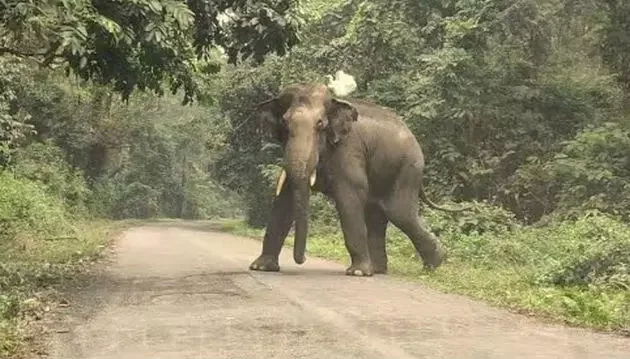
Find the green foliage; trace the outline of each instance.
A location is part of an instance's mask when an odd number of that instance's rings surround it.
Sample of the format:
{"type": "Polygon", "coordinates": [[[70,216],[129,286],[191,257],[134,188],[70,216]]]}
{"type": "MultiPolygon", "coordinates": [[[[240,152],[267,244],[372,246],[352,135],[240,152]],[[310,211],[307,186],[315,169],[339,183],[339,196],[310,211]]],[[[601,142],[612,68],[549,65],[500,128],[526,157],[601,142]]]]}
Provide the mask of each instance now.
{"type": "Polygon", "coordinates": [[[12,240],[21,233],[28,233],[33,235],[52,236],[68,234],[71,229],[69,219],[61,199],[47,193],[45,187],[29,180],[17,179],[9,173],[0,173],[0,209],[0,243],[12,240]]]}
{"type": "MultiPolygon", "coordinates": [[[[444,231],[440,235],[449,251],[452,261],[466,263],[471,266],[482,266],[489,269],[520,267],[521,275],[532,285],[549,285],[561,287],[584,286],[584,290],[627,290],[630,286],[629,277],[630,241],[630,227],[610,217],[596,212],[575,220],[559,221],[549,226],[537,228],[527,227],[515,228],[510,232],[503,229],[496,231],[489,231],[483,234],[475,233],[466,234],[450,228],[444,231]]],[[[429,221],[429,226],[433,229],[440,226],[440,221],[429,221]]],[[[395,241],[408,241],[406,237],[395,236],[395,241]]],[[[404,247],[409,251],[410,247],[405,243],[404,247]]]]}
{"type": "Polygon", "coordinates": [[[89,195],[89,191],[82,172],[72,168],[66,161],[62,149],[50,143],[33,143],[25,147],[20,148],[16,153],[13,160],[16,164],[13,168],[13,173],[19,178],[25,178],[43,184],[46,192],[62,200],[66,205],[69,210],[82,210],[89,195]]]}
{"type": "Polygon", "coordinates": [[[425,216],[430,223],[433,231],[437,233],[448,233],[449,236],[454,235],[467,235],[496,234],[505,234],[518,228],[519,224],[513,213],[503,208],[483,202],[461,203],[446,203],[445,205],[455,208],[462,205],[471,206],[469,210],[459,213],[455,215],[432,209],[427,210],[425,216]]]}
{"type": "Polygon", "coordinates": [[[145,219],[155,217],[158,213],[159,209],[158,204],[158,198],[159,192],[147,185],[138,182],[134,182],[123,187],[119,195],[115,200],[114,205],[111,211],[113,218],[117,219],[128,218],[138,218],[145,219]]]}
{"type": "Polygon", "coordinates": [[[187,182],[187,186],[183,190],[183,195],[185,199],[184,206],[181,210],[181,217],[185,219],[203,219],[226,218],[234,218],[242,215],[242,200],[234,193],[222,187],[216,182],[200,176],[197,180],[187,182]]]}
{"type": "Polygon", "coordinates": [[[15,296],[0,295],[0,318],[5,320],[14,318],[18,315],[19,311],[19,303],[15,296]]]}
{"type": "Polygon", "coordinates": [[[630,290],[630,228],[626,225],[608,217],[596,213],[593,215],[581,218],[574,222],[565,222],[544,231],[553,234],[546,239],[556,244],[558,250],[549,266],[539,279],[559,286],[590,286],[596,288],[630,290]]]}
{"type": "Polygon", "coordinates": [[[555,171],[563,178],[566,191],[558,202],[565,209],[576,207],[581,203],[583,207],[599,209],[629,218],[628,203],[624,201],[630,193],[630,132],[614,123],[607,123],[600,127],[591,127],[587,128],[577,135],[575,139],[568,142],[564,150],[556,158],[555,171]]]}
{"type": "Polygon", "coordinates": [[[71,236],[54,238],[54,240],[45,240],[54,235],[55,228],[48,228],[54,231],[49,233],[44,226],[38,234],[22,232],[14,241],[6,242],[0,236],[0,357],[5,358],[22,357],[32,353],[32,345],[42,343],[33,339],[35,334],[42,334],[33,330],[32,324],[43,317],[56,302],[51,300],[50,295],[54,286],[68,280],[75,280],[81,273],[86,271],[86,266],[92,264],[102,253],[104,246],[110,238],[111,223],[92,221],[87,222],[73,221],[74,230],[71,236]]]}
{"type": "Polygon", "coordinates": [[[310,211],[310,222],[314,224],[312,228],[314,229],[308,232],[316,235],[320,233],[333,233],[338,231],[340,227],[337,211],[333,202],[329,199],[320,193],[311,196],[310,211]]]}
{"type": "Polygon", "coordinates": [[[161,96],[165,81],[174,94],[179,88],[184,88],[184,101],[188,102],[198,93],[194,72],[199,61],[207,58],[209,50],[219,46],[224,48],[230,62],[234,63],[251,57],[259,63],[265,54],[272,52],[283,54],[298,41],[296,33],[300,22],[293,14],[290,1],[284,0],[261,2],[224,1],[218,3],[196,0],[186,2],[157,0],[123,1],[105,1],[67,0],[60,3],[41,0],[26,2],[13,0],[0,3],[0,57],[7,54],[35,60],[46,66],[60,64],[83,80],[92,80],[100,84],[111,84],[126,100],[134,89],[150,90],[161,96]]]}
{"type": "Polygon", "coordinates": [[[513,186],[517,193],[521,193],[521,201],[529,201],[528,206],[539,206],[545,214],[552,213],[566,217],[574,217],[585,211],[594,209],[621,216],[627,220],[630,215],[626,199],[630,194],[630,132],[618,124],[605,122],[602,126],[589,126],[577,134],[575,138],[565,142],[563,149],[547,162],[533,157],[528,164],[523,166],[517,171],[513,186]]]}
{"type": "Polygon", "coordinates": [[[7,357],[17,351],[19,347],[19,335],[14,320],[16,311],[15,308],[19,306],[15,296],[10,296],[3,294],[0,297],[0,355],[7,357]]]}
{"type": "Polygon", "coordinates": [[[269,217],[271,204],[275,195],[275,186],[281,169],[278,166],[268,165],[260,165],[253,170],[259,169],[256,177],[250,177],[253,181],[246,183],[244,194],[246,210],[245,214],[249,225],[256,227],[261,227],[265,226],[269,217]]]}
{"type": "Polygon", "coordinates": [[[33,130],[33,126],[26,123],[29,119],[29,114],[14,108],[14,103],[17,98],[15,85],[20,79],[21,72],[25,71],[25,67],[21,63],[0,57],[0,170],[8,164],[15,149],[25,137],[32,134],[33,130]]]}
{"type": "Polygon", "coordinates": [[[45,183],[50,192],[62,198],[74,212],[85,211],[80,207],[87,202],[91,214],[113,218],[165,216],[187,218],[207,218],[238,213],[241,207],[236,196],[217,184],[211,177],[217,151],[223,147],[226,121],[215,109],[196,105],[183,107],[175,96],[168,95],[158,99],[149,95],[137,95],[121,106],[107,88],[82,85],[67,79],[57,73],[43,70],[24,74],[13,83],[18,95],[13,105],[32,115],[29,120],[37,131],[37,135],[29,138],[32,143],[15,151],[10,168],[15,174],[45,183]]]}
{"type": "Polygon", "coordinates": [[[600,25],[603,36],[602,46],[603,50],[603,58],[605,62],[616,74],[618,80],[626,90],[630,90],[630,71],[628,67],[630,60],[628,53],[630,49],[630,31],[627,26],[627,22],[630,15],[630,5],[626,2],[622,0],[599,0],[594,3],[600,6],[599,11],[604,13],[603,16],[606,20],[600,25]]]}
{"type": "Polygon", "coordinates": [[[246,216],[250,224],[256,226],[264,226],[273,194],[273,188],[278,174],[274,172],[273,165],[279,163],[271,159],[279,154],[277,149],[261,151],[262,138],[253,112],[255,104],[263,101],[277,92],[280,87],[281,72],[277,65],[264,72],[257,72],[254,77],[247,68],[226,75],[230,76],[236,81],[230,82],[222,79],[216,86],[222,86],[224,90],[219,98],[219,107],[224,115],[229,121],[230,126],[227,132],[225,149],[218,154],[216,178],[224,185],[240,194],[246,202],[246,216]]]}

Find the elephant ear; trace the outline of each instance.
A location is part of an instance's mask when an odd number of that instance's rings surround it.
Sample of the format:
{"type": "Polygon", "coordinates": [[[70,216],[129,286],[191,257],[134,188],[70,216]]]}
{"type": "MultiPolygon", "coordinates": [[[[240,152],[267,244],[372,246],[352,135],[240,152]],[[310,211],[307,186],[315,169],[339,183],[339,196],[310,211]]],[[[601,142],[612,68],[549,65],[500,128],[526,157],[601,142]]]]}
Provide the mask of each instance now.
{"type": "Polygon", "coordinates": [[[334,145],[340,142],[351,131],[353,122],[358,121],[358,111],[356,107],[347,101],[333,98],[331,101],[331,105],[327,116],[329,121],[328,132],[328,138],[330,143],[334,145]]]}
{"type": "Polygon", "coordinates": [[[282,142],[282,141],[285,136],[283,129],[282,117],[283,113],[280,98],[276,97],[258,104],[256,108],[259,115],[260,123],[260,128],[262,136],[282,142]]]}

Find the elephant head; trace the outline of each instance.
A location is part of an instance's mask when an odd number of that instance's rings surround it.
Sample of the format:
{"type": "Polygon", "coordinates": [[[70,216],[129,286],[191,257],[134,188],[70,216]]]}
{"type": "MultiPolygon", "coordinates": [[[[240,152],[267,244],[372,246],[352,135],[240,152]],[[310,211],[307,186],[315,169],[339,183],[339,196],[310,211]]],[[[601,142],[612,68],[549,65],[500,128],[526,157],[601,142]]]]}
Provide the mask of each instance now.
{"type": "Polygon", "coordinates": [[[351,131],[353,122],[358,120],[358,110],[351,104],[333,97],[326,86],[315,84],[298,84],[287,87],[276,97],[264,102],[258,106],[263,128],[282,144],[284,149],[283,170],[278,181],[276,196],[280,193],[287,179],[291,182],[292,196],[295,222],[294,259],[297,264],[303,264],[308,228],[310,189],[317,181],[316,170],[322,154],[332,146],[338,145],[351,131]]]}

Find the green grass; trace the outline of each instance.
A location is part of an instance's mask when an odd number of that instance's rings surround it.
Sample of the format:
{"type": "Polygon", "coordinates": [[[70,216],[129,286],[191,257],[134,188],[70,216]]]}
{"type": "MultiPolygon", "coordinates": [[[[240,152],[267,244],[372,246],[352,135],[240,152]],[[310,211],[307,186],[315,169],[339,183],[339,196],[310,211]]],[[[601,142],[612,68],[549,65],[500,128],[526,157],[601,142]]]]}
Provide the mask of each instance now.
{"type": "Polygon", "coordinates": [[[89,221],[81,219],[84,215],[80,210],[64,200],[64,196],[49,190],[48,186],[40,182],[19,178],[8,172],[1,172],[0,177],[0,257],[0,358],[20,357],[35,345],[37,325],[32,325],[33,319],[41,318],[52,305],[51,301],[56,285],[73,278],[94,261],[98,259],[111,236],[111,231],[120,226],[106,221],[89,221]]]}
{"type": "MultiPolygon", "coordinates": [[[[614,271],[618,278],[617,283],[606,277],[602,265],[593,267],[588,276],[583,276],[589,283],[557,283],[558,278],[573,278],[566,273],[580,273],[577,269],[583,270],[584,258],[590,259],[604,248],[615,248],[605,253],[623,253],[622,249],[630,248],[630,228],[605,218],[594,218],[575,223],[565,223],[543,229],[523,228],[498,233],[464,234],[456,228],[447,229],[439,236],[449,251],[449,261],[433,273],[423,271],[421,262],[417,260],[411,242],[395,228],[390,226],[388,238],[389,274],[418,281],[440,291],[461,294],[501,307],[555,321],[560,321],[571,325],[630,334],[630,290],[625,286],[629,277],[619,276],[625,269],[614,271]]],[[[312,225],[315,229],[308,239],[307,250],[309,255],[332,260],[348,264],[348,256],[339,231],[335,229],[318,230],[317,225],[312,225]]],[[[248,228],[243,221],[230,220],[219,223],[222,230],[238,235],[262,238],[264,231],[248,228]]],[[[292,240],[289,235],[286,245],[290,247],[292,240]]]]}
{"type": "Polygon", "coordinates": [[[100,258],[108,243],[118,231],[124,228],[124,224],[105,221],[73,222],[72,235],[52,237],[22,233],[11,240],[0,243],[0,358],[20,358],[29,348],[32,343],[34,331],[29,319],[42,316],[50,305],[50,301],[55,291],[55,286],[73,278],[100,258]]]}

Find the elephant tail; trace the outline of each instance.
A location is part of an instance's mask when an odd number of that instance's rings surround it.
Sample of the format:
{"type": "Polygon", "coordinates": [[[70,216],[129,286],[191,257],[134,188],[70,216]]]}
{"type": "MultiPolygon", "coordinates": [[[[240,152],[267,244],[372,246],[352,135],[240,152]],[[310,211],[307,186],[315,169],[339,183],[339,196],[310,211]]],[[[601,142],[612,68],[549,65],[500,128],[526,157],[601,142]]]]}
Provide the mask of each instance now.
{"type": "Polygon", "coordinates": [[[431,208],[447,212],[456,213],[464,211],[472,208],[472,206],[466,206],[455,209],[442,207],[436,204],[427,197],[424,188],[423,181],[421,180],[420,182],[419,193],[421,200],[428,204],[431,208]]]}

